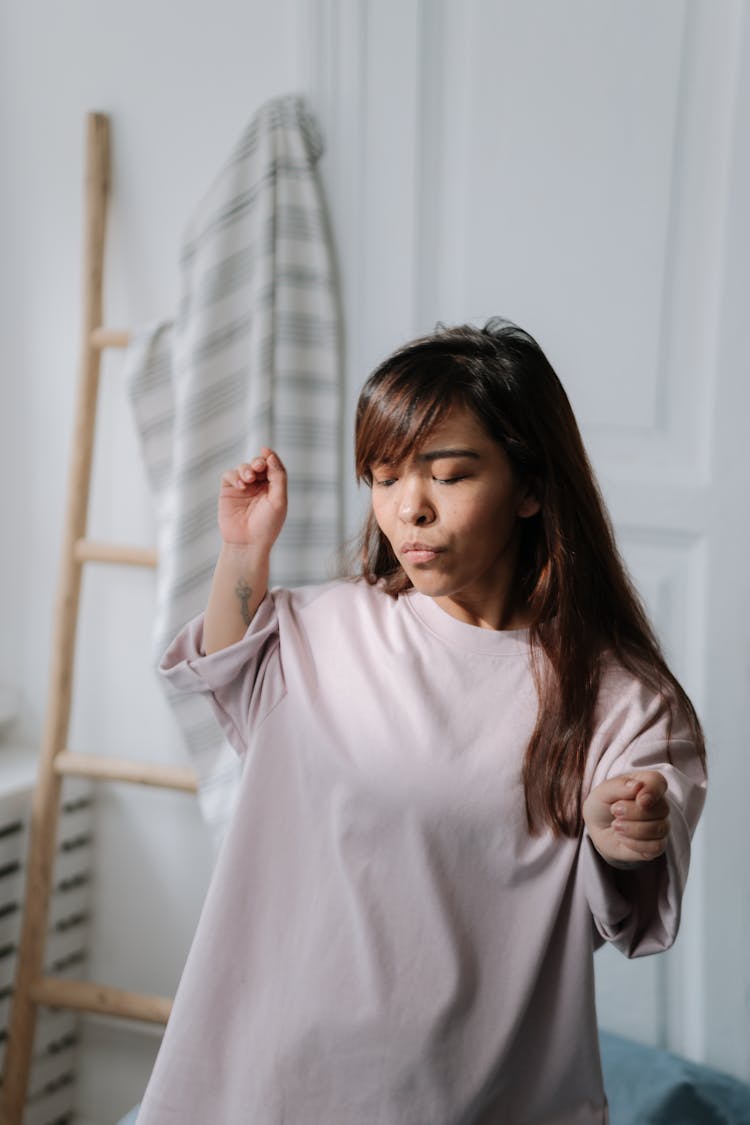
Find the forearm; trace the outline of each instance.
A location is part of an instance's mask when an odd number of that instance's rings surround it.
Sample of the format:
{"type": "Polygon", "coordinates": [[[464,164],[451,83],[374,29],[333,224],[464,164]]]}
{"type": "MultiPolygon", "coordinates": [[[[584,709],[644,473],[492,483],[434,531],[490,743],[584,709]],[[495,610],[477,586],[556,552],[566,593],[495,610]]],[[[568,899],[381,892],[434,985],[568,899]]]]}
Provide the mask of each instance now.
{"type": "Polygon", "coordinates": [[[228,647],[241,639],[268,589],[269,565],[269,553],[267,549],[242,545],[231,545],[225,543],[222,547],[216,566],[204,619],[204,652],[209,654],[228,647]]]}

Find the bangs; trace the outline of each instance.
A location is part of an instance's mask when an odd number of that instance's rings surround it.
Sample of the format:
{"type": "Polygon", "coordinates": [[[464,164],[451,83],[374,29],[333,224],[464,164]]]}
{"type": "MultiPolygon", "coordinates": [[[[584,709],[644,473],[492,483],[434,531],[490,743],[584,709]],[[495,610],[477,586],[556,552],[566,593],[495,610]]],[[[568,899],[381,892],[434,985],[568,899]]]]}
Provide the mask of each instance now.
{"type": "Polygon", "coordinates": [[[432,361],[430,373],[424,373],[407,363],[375,372],[364,389],[358,405],[355,440],[355,463],[357,478],[372,485],[372,466],[380,464],[397,464],[423,443],[431,432],[445,417],[455,405],[463,402],[460,384],[455,381],[455,366],[452,362],[450,373],[445,370],[446,365],[432,361]]]}

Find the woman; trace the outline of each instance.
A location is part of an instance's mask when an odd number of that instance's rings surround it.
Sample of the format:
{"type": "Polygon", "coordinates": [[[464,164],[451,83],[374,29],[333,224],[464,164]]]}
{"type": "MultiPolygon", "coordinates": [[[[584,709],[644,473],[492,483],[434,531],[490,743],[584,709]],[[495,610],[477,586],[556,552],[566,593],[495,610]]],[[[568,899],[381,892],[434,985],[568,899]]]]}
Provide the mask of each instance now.
{"type": "Polygon", "coordinates": [[[566,394],[535,340],[512,324],[494,320],[484,328],[443,329],[396,352],[368,379],[357,408],[356,471],[373,491],[359,577],[315,588],[267,591],[269,555],[286,513],[286,473],[273,450],[224,474],[218,503],[223,543],[205,616],[187,626],[164,657],[163,670],[178,689],[206,692],[230,740],[246,760],[237,809],[220,857],[141,1114],[140,1125],[168,1122],[270,1125],[514,1125],[606,1122],[594,1004],[593,951],[607,939],[631,957],[666,949],[675,939],[691,839],[705,796],[705,758],[700,725],[690,702],[668,668],[622,565],[566,394]]]}

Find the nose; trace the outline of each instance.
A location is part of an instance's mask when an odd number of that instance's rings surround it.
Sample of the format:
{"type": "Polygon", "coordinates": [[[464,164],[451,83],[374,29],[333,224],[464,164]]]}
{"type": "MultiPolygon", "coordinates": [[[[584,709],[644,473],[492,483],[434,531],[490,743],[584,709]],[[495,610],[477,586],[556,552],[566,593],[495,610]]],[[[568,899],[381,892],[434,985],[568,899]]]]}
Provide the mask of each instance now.
{"type": "Polygon", "coordinates": [[[426,526],[435,520],[435,513],[425,487],[418,477],[404,482],[399,505],[399,518],[406,524],[417,526],[426,526]]]}

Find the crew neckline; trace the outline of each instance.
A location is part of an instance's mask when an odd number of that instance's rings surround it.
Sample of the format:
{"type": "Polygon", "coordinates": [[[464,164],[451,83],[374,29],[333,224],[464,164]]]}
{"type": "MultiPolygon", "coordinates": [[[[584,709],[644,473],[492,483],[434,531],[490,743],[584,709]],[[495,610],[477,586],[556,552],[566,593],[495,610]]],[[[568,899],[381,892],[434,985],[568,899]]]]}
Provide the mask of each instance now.
{"type": "Polygon", "coordinates": [[[530,647],[530,632],[528,628],[505,630],[492,630],[469,624],[454,617],[441,608],[434,599],[412,588],[400,595],[411,610],[429,630],[446,642],[467,651],[494,656],[528,655],[530,647]]]}

